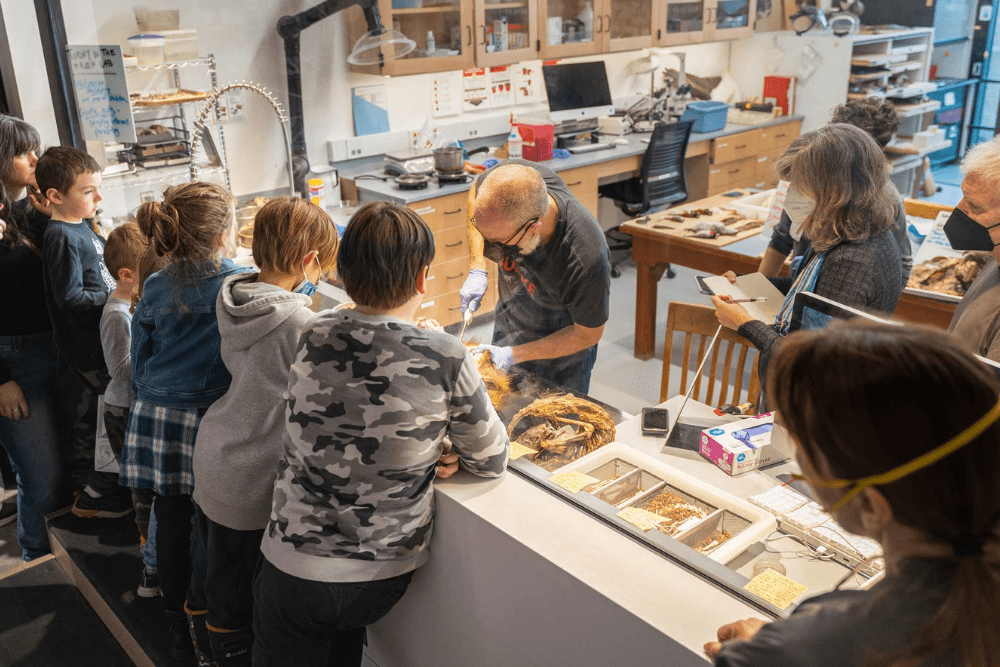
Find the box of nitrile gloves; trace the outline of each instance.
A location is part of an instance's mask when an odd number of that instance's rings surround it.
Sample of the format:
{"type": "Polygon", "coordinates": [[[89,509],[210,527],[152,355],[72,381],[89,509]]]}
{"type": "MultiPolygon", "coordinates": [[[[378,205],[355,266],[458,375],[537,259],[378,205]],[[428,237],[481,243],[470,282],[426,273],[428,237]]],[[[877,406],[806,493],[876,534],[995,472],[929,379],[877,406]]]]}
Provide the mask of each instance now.
{"type": "Polygon", "coordinates": [[[711,461],[728,474],[733,476],[789,459],[789,449],[785,443],[784,430],[774,425],[774,418],[772,412],[703,430],[700,439],[700,452],[702,456],[711,461]],[[776,431],[780,434],[773,438],[776,431]]]}

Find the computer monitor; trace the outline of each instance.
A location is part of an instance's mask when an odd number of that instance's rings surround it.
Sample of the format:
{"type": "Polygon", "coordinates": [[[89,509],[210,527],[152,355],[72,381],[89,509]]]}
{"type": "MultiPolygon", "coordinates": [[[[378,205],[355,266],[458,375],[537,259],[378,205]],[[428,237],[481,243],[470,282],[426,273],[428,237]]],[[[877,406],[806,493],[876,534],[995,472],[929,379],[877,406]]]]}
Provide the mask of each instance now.
{"type": "Polygon", "coordinates": [[[614,110],[604,61],[576,63],[549,65],[543,66],[543,77],[545,82],[552,121],[556,123],[577,120],[585,120],[613,114],[614,110]]]}
{"type": "MultiPolygon", "coordinates": [[[[845,305],[810,292],[799,292],[795,297],[793,304],[793,314],[791,328],[795,330],[802,328],[811,329],[822,327],[834,318],[841,319],[851,319],[858,317],[887,325],[902,326],[902,322],[885,319],[845,305]]],[[[987,358],[977,355],[973,355],[992,371],[1000,384],[1000,364],[987,358]]]]}

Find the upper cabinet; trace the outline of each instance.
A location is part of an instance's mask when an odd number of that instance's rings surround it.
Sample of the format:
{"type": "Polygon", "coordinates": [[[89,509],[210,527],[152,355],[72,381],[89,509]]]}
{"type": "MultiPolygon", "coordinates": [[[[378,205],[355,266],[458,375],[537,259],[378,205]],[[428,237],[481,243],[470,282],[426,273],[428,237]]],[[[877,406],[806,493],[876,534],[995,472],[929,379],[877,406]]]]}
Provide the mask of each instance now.
{"type": "Polygon", "coordinates": [[[658,9],[656,37],[658,46],[666,46],[734,39],[752,36],[756,9],[756,0],[659,0],[658,9]]]}
{"type": "MultiPolygon", "coordinates": [[[[366,67],[352,66],[355,71],[389,75],[399,75],[468,69],[475,66],[476,49],[474,45],[472,0],[379,0],[379,8],[384,24],[399,31],[416,43],[414,51],[400,59],[386,60],[383,65],[366,67]]],[[[349,49],[367,30],[362,11],[351,11],[349,15],[349,49]]]]}
{"type": "Polygon", "coordinates": [[[543,59],[588,55],[645,48],[653,46],[656,0],[540,0],[539,12],[540,54],[543,59]]]}
{"type": "Polygon", "coordinates": [[[538,22],[538,0],[518,0],[510,1],[488,0],[474,0],[475,10],[475,52],[477,65],[481,67],[505,65],[537,58],[538,22]]]}
{"type": "MultiPolygon", "coordinates": [[[[532,59],[551,59],[738,38],[752,35],[757,0],[378,0],[383,22],[413,39],[417,46],[413,52],[398,60],[386,60],[381,66],[351,67],[356,71],[387,75],[402,75],[504,65],[532,59]]],[[[350,11],[348,17],[351,45],[367,30],[361,11],[350,11]]]]}

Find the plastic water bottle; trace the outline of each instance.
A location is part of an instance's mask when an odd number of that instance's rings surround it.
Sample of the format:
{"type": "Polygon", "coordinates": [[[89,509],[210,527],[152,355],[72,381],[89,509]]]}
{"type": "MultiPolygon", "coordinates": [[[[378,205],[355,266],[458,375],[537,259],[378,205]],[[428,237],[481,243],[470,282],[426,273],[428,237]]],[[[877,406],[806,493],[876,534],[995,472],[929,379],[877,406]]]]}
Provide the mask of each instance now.
{"type": "Polygon", "coordinates": [[[430,56],[436,51],[436,42],[435,37],[432,30],[428,30],[426,40],[426,47],[427,55],[430,56]]]}
{"type": "Polygon", "coordinates": [[[584,25],[584,34],[581,41],[593,41],[593,29],[594,13],[590,2],[587,2],[577,17],[584,25]]]}
{"type": "Polygon", "coordinates": [[[508,159],[522,159],[522,138],[516,125],[512,125],[511,133],[508,137],[508,159]]]}

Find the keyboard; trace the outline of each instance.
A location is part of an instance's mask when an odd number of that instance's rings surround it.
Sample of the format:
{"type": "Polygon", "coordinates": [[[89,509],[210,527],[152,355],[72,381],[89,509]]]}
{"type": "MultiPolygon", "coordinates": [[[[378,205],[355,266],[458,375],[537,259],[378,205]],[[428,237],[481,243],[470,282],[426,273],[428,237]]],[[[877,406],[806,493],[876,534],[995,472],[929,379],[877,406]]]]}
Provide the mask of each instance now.
{"type": "Polygon", "coordinates": [[[881,561],[874,561],[882,556],[882,548],[877,542],[864,537],[850,534],[834,521],[832,517],[823,510],[821,506],[788,486],[777,486],[767,491],[748,498],[748,501],[776,515],[781,530],[814,548],[822,548],[835,560],[852,568],[862,563],[866,563],[877,571],[883,568],[881,561]]]}
{"type": "Polygon", "coordinates": [[[610,149],[614,148],[616,144],[610,143],[592,143],[588,144],[584,144],[577,146],[568,147],[566,150],[573,154],[594,152],[595,151],[610,149]]]}

